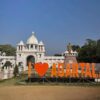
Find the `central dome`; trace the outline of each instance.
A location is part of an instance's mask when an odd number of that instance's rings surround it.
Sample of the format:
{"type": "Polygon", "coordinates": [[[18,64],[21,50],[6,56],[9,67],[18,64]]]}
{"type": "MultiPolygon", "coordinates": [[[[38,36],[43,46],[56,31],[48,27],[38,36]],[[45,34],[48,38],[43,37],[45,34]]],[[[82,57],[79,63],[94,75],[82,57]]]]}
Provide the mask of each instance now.
{"type": "Polygon", "coordinates": [[[34,34],[34,32],[32,32],[32,35],[28,38],[27,43],[28,44],[38,44],[38,41],[34,34]]]}

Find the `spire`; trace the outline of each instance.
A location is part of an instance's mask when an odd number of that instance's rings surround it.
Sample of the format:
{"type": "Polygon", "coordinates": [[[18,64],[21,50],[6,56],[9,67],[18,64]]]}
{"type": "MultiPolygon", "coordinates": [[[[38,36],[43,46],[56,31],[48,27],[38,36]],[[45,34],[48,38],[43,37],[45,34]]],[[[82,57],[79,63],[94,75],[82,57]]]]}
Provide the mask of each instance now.
{"type": "Polygon", "coordinates": [[[17,44],[20,45],[24,45],[24,42],[22,40],[17,44]]]}
{"type": "Polygon", "coordinates": [[[34,33],[36,32],[32,31],[32,35],[36,34],[34,33]]]}
{"type": "Polygon", "coordinates": [[[70,54],[72,50],[72,46],[70,42],[67,46],[67,49],[70,54]]]}
{"type": "Polygon", "coordinates": [[[43,45],[45,44],[41,41],[40,40],[39,45],[43,45]]]}
{"type": "Polygon", "coordinates": [[[38,44],[38,41],[34,34],[35,32],[32,31],[32,35],[28,38],[27,43],[28,44],[38,44]]]}

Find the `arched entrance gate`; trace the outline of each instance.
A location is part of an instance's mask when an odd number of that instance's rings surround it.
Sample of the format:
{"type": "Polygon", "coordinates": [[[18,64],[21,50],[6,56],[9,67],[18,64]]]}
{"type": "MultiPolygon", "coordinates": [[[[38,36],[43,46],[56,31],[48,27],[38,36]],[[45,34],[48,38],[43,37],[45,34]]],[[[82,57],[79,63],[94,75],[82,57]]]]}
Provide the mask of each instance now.
{"type": "Polygon", "coordinates": [[[30,54],[27,58],[27,65],[28,67],[28,63],[31,62],[33,67],[35,67],[33,65],[35,62],[35,57],[31,55],[30,54]]]}

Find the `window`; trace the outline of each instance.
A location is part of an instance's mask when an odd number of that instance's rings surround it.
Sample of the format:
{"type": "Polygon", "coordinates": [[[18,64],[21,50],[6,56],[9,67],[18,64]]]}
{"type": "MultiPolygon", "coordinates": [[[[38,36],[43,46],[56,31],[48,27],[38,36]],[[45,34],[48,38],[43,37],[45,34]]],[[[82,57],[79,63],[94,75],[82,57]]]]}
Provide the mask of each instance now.
{"type": "Polygon", "coordinates": [[[37,49],[37,45],[35,45],[35,49],[37,49]]]}
{"type": "Polygon", "coordinates": [[[20,47],[19,45],[19,49],[20,51],[20,47]]]}
{"type": "Polygon", "coordinates": [[[38,55],[41,57],[41,54],[38,55]]]}
{"type": "Polygon", "coordinates": [[[19,62],[19,64],[17,65],[22,66],[23,62],[19,62]]]}
{"type": "Polygon", "coordinates": [[[31,48],[33,48],[33,45],[31,45],[31,48]]]}
{"type": "Polygon", "coordinates": [[[18,55],[21,57],[21,54],[18,55]]]}

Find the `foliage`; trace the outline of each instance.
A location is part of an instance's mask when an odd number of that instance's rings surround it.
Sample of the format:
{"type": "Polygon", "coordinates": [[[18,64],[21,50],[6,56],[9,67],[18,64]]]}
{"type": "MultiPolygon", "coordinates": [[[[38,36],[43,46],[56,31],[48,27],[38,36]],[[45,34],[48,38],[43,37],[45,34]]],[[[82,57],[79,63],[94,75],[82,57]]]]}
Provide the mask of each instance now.
{"type": "Polygon", "coordinates": [[[14,72],[13,73],[15,77],[18,76],[19,72],[18,66],[16,65],[14,69],[14,72]]]}
{"type": "Polygon", "coordinates": [[[0,45],[0,50],[2,53],[5,52],[7,56],[15,56],[16,52],[16,51],[15,47],[12,46],[8,44],[6,45],[0,45]]]}
{"type": "Polygon", "coordinates": [[[54,56],[62,56],[62,54],[54,54],[54,56]]]}
{"type": "MultiPolygon", "coordinates": [[[[98,41],[90,39],[86,39],[86,41],[83,46],[76,45],[72,45],[72,47],[73,51],[77,51],[78,53],[78,54],[77,58],[78,62],[91,62],[89,63],[93,62],[96,63],[100,63],[100,39],[96,40],[98,41]]],[[[53,56],[61,56],[61,54],[56,54],[53,56]]]]}
{"type": "Polygon", "coordinates": [[[100,63],[100,40],[98,40],[96,41],[91,39],[87,39],[85,44],[80,48],[78,53],[79,53],[77,58],[79,62],[91,62],[100,63]]]}
{"type": "Polygon", "coordinates": [[[80,48],[80,46],[78,45],[72,45],[73,52],[74,51],[75,51],[79,52],[80,48]]]}
{"type": "MultiPolygon", "coordinates": [[[[78,60],[80,62],[93,62],[100,63],[100,39],[99,39],[96,41],[97,40],[87,39],[83,46],[80,47],[79,45],[72,45],[72,49],[75,51],[75,49],[78,53],[77,61],[78,60]]],[[[9,45],[0,45],[0,50],[2,53],[5,52],[7,56],[15,56],[16,52],[16,51],[15,47],[12,46],[8,44],[9,45]]],[[[62,54],[56,54],[53,56],[62,56],[62,54]]]]}

